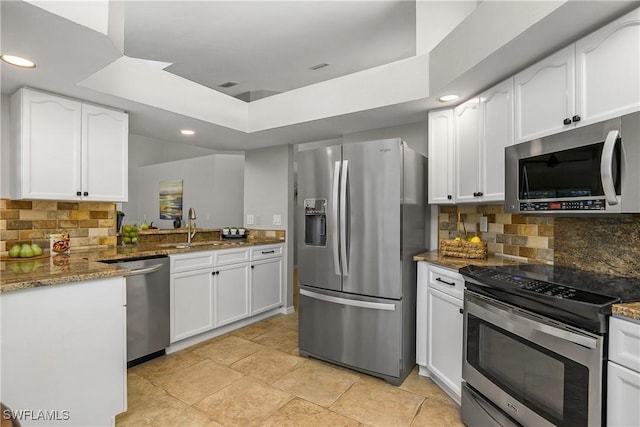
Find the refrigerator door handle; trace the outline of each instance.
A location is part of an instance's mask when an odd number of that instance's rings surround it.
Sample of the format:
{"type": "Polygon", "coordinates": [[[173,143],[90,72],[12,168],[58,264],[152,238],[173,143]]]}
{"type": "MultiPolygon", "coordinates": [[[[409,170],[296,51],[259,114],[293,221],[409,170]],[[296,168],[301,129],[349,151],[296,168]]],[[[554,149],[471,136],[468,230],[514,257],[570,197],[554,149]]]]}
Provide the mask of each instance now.
{"type": "Polygon", "coordinates": [[[348,299],[321,294],[304,289],[300,289],[300,294],[311,298],[327,302],[356,307],[373,309],[377,310],[394,311],[396,310],[396,305],[392,303],[381,303],[348,299]]]}
{"type": "Polygon", "coordinates": [[[347,254],[347,228],[348,224],[347,211],[347,190],[348,168],[348,160],[343,160],[342,172],[340,177],[341,181],[340,186],[340,247],[342,271],[344,277],[348,276],[349,272],[347,254]]]}
{"type": "Polygon", "coordinates": [[[330,227],[332,235],[332,246],[334,269],[336,275],[342,275],[339,256],[339,220],[338,216],[339,196],[340,163],[340,161],[336,161],[334,167],[334,171],[332,187],[332,200],[331,202],[332,206],[330,220],[330,227]]]}

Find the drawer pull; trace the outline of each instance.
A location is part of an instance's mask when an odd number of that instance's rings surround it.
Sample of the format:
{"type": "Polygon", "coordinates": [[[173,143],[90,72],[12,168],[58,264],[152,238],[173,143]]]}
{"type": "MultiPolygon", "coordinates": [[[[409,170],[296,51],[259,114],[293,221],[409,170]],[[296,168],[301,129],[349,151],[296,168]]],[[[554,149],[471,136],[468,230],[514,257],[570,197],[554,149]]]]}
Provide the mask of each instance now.
{"type": "Polygon", "coordinates": [[[439,277],[438,276],[435,280],[439,282],[443,283],[450,286],[455,286],[455,282],[449,282],[444,280],[439,277]]]}
{"type": "Polygon", "coordinates": [[[268,251],[262,251],[262,254],[266,254],[275,253],[275,250],[272,250],[268,251]]]}

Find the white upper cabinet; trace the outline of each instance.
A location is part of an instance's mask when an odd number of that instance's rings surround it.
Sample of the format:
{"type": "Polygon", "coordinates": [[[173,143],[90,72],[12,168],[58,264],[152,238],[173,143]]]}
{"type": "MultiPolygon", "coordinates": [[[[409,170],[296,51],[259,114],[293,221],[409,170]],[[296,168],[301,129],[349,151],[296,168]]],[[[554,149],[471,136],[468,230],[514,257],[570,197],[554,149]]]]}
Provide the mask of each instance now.
{"type": "Polygon", "coordinates": [[[479,163],[480,171],[480,184],[478,191],[480,200],[484,202],[493,201],[504,201],[504,190],[505,162],[504,157],[505,147],[513,144],[513,77],[482,93],[479,98],[480,102],[481,130],[479,163]]]}
{"type": "Polygon", "coordinates": [[[128,115],[122,112],[85,104],[82,108],[82,157],[83,173],[82,182],[83,200],[120,201],[126,201],[128,192],[128,115]]]}
{"type": "Polygon", "coordinates": [[[453,110],[450,109],[429,112],[428,118],[428,204],[445,204],[454,202],[453,193],[453,110]]]}
{"type": "Polygon", "coordinates": [[[516,142],[522,142],[563,131],[571,127],[575,99],[574,91],[575,85],[575,60],[574,45],[570,45],[519,73],[514,76],[515,100],[515,136],[516,142]]]}
{"type": "Polygon", "coordinates": [[[126,113],[83,103],[73,100],[29,89],[22,88],[11,97],[11,141],[14,158],[11,177],[11,198],[16,199],[82,200],[105,201],[127,201],[128,173],[128,117],[126,113]]]}
{"type": "Polygon", "coordinates": [[[11,135],[13,160],[11,164],[12,169],[11,186],[12,198],[47,199],[55,199],[66,200],[72,198],[80,187],[81,177],[81,157],[82,137],[81,132],[82,106],[79,102],[34,91],[22,89],[11,97],[11,135]]]}
{"type": "Polygon", "coordinates": [[[455,172],[454,176],[455,182],[455,200],[462,203],[476,200],[479,176],[480,115],[479,98],[472,98],[454,109],[454,152],[455,172]]]}
{"type": "Polygon", "coordinates": [[[640,8],[630,13],[578,41],[576,45],[576,112],[581,118],[580,124],[585,125],[640,110],[640,8]]]}
{"type": "Polygon", "coordinates": [[[629,13],[528,68],[515,76],[515,142],[522,142],[608,119],[640,110],[640,8],[629,13]]]}

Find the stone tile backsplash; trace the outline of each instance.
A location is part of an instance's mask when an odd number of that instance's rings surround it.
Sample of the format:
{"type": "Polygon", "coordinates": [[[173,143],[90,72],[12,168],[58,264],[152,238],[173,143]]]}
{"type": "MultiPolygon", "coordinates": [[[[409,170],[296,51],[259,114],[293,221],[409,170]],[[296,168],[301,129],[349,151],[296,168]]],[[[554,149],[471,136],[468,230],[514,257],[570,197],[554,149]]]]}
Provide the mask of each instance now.
{"type": "Polygon", "coordinates": [[[553,264],[573,266],[584,270],[640,279],[640,215],[618,215],[607,217],[563,217],[524,215],[504,213],[503,204],[479,205],[439,206],[439,239],[449,239],[464,235],[465,228],[468,236],[477,235],[486,242],[490,254],[501,253],[523,257],[531,261],[553,264]],[[486,216],[488,221],[488,232],[479,232],[480,216],[486,216]]]}
{"type": "Polygon", "coordinates": [[[0,199],[0,253],[4,253],[16,243],[36,243],[47,250],[49,246],[49,233],[69,232],[72,248],[97,246],[102,245],[111,246],[116,244],[116,204],[111,202],[75,202],[18,200],[0,199]]]}
{"type": "Polygon", "coordinates": [[[439,240],[477,235],[487,243],[488,253],[493,254],[499,253],[526,258],[531,261],[550,263],[554,263],[554,218],[538,216],[513,214],[505,213],[502,203],[493,205],[475,205],[439,206],[439,240]],[[479,232],[480,217],[487,216],[488,232],[479,232]]]}

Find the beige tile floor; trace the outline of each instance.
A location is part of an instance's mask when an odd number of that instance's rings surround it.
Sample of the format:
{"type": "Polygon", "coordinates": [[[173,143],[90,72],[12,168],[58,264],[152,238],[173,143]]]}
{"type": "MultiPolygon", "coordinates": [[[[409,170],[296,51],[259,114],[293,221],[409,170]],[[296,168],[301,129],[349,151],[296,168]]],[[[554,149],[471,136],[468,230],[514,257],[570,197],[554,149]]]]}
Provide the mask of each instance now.
{"type": "Polygon", "coordinates": [[[373,377],[313,359],[299,357],[297,347],[297,314],[268,319],[179,352],[153,360],[129,369],[128,376],[128,412],[117,416],[116,427],[142,426],[364,426],[462,426],[457,405],[429,379],[418,376],[416,368],[400,387],[395,387],[373,377]]]}

